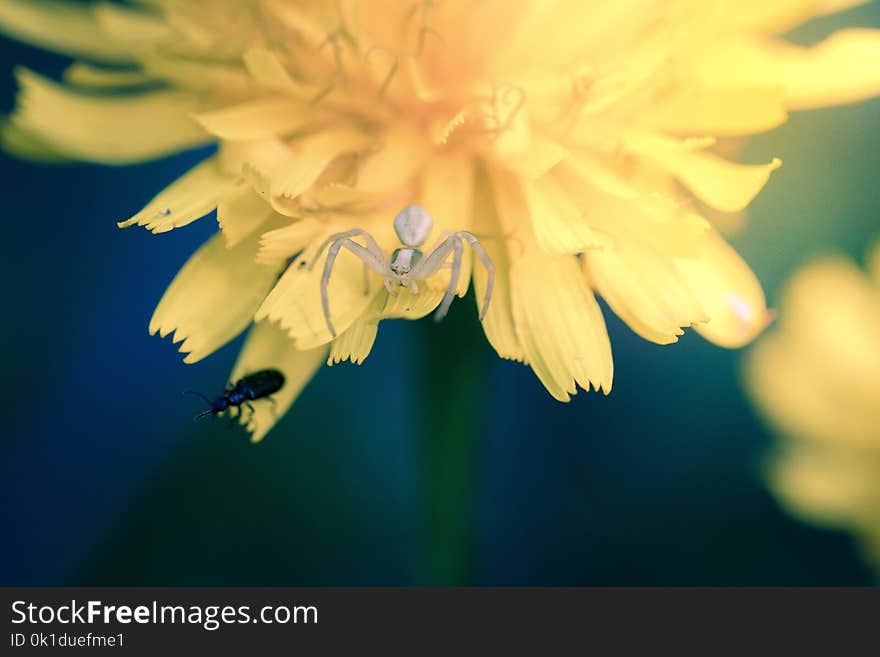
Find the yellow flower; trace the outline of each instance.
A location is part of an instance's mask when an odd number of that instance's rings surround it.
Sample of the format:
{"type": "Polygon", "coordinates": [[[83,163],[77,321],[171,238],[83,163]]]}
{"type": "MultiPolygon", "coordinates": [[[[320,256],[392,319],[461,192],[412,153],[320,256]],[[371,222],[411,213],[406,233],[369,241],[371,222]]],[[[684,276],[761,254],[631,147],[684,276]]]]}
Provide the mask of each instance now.
{"type": "Polygon", "coordinates": [[[880,242],[874,248],[867,276],[846,259],[829,257],[808,266],[794,276],[784,295],[777,329],[759,341],[750,354],[746,371],[750,392],[764,415],[786,438],[775,453],[769,473],[771,486],[784,505],[793,513],[812,522],[851,531],[861,539],[867,556],[880,568],[880,242]]]}
{"type": "MultiPolygon", "coordinates": [[[[859,100],[880,92],[880,34],[867,30],[842,30],[811,49],[790,45],[775,36],[812,17],[860,4],[851,0],[621,0],[591,4],[582,0],[446,1],[146,0],[127,5],[0,0],[0,26],[6,33],[78,58],[60,84],[20,70],[21,99],[3,134],[6,147],[26,157],[125,164],[215,142],[218,152],[174,183],[128,221],[159,233],[189,224],[216,209],[220,230],[183,268],[158,306],[149,328],[163,336],[173,333],[189,363],[202,359],[256,321],[233,375],[265,367],[279,367],[288,377],[276,408],[284,411],[323,360],[362,362],[371,349],[380,319],[423,317],[437,307],[450,273],[442,270],[414,294],[407,288],[394,297],[374,283],[365,295],[360,261],[343,251],[329,287],[335,340],[322,316],[320,270],[301,267],[329,234],[357,227],[368,230],[387,251],[397,246],[391,219],[406,204],[419,203],[435,218],[433,239],[445,230],[470,230],[484,243],[498,274],[485,322],[486,337],[501,357],[528,363],[553,397],[565,402],[579,387],[611,390],[613,358],[596,293],[638,334],[660,344],[672,343],[689,325],[720,346],[735,347],[749,342],[768,322],[763,293],[754,275],[708,220],[742,211],[761,189],[780,160],[749,165],[730,162],[713,150],[716,140],[767,131],[786,121],[787,111],[859,100]]],[[[486,273],[466,256],[458,294],[463,297],[472,277],[479,301],[486,287],[486,273]]],[[[249,422],[256,440],[275,422],[267,404],[249,422]]]]}

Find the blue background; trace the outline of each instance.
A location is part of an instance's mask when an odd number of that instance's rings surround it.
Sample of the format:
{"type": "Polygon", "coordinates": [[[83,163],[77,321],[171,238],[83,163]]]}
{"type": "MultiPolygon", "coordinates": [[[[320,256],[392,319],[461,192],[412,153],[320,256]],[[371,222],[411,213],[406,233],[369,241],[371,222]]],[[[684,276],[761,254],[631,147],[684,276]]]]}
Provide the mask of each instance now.
{"type": "MultiPolygon", "coordinates": [[[[462,517],[463,573],[457,583],[546,585],[865,584],[872,581],[848,536],[801,525],[781,512],[761,482],[762,457],[773,440],[756,418],[740,388],[741,352],[722,350],[691,334],[664,348],[642,341],[606,311],[615,358],[615,388],[609,397],[581,392],[569,405],[553,401],[526,367],[497,359],[481,336],[471,301],[457,303],[445,324],[383,322],[376,346],[364,366],[341,365],[321,371],[277,429],[257,447],[222,422],[190,423],[201,403],[180,395],[187,388],[212,392],[221,389],[237,351],[237,342],[195,366],[184,366],[171,343],[147,336],[148,316],[182,262],[217,228],[212,217],[161,237],[115,227],[202,155],[190,154],[134,167],[36,166],[1,156],[4,317],[0,339],[4,368],[0,391],[4,428],[0,442],[0,584],[415,584],[434,582],[425,540],[433,519],[426,511],[426,436],[441,435],[450,420],[465,418],[467,453],[450,477],[463,501],[449,506],[462,517]],[[456,356],[466,365],[447,369],[456,356]]],[[[749,227],[733,241],[757,271],[773,304],[786,277],[810,255],[834,248],[861,259],[867,240],[877,234],[880,102],[796,115],[776,133],[753,140],[741,156],[752,162],[780,154],[785,163],[753,205],[749,227]]],[[[6,41],[0,43],[0,98],[7,113],[14,101],[13,65],[58,75],[65,60],[6,41]]],[[[846,23],[880,27],[880,12],[874,6],[847,13],[846,23]]],[[[823,35],[834,22],[823,19],[794,35],[805,43],[823,35]]]]}

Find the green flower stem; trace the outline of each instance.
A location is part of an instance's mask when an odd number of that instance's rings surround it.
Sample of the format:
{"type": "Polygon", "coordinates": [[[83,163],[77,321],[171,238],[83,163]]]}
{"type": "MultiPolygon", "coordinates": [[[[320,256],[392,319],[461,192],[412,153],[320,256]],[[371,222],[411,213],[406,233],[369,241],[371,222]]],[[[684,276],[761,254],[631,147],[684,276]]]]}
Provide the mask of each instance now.
{"type": "Polygon", "coordinates": [[[483,335],[475,316],[473,295],[469,294],[466,298],[455,302],[449,315],[439,325],[429,318],[420,322],[426,346],[421,352],[424,359],[422,400],[423,406],[420,451],[425,523],[423,535],[424,584],[436,586],[463,585],[469,583],[473,540],[473,506],[477,465],[476,455],[480,452],[487,396],[486,384],[489,365],[483,335]]]}

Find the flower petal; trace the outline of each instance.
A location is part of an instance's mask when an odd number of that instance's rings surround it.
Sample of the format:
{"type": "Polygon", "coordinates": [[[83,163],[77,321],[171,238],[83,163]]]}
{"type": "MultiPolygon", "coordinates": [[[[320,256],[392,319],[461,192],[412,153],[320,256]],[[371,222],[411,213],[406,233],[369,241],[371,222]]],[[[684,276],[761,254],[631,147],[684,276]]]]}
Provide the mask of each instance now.
{"type": "Polygon", "coordinates": [[[770,34],[781,34],[812,18],[842,11],[865,3],[870,0],[776,0],[769,2],[762,0],[739,0],[729,5],[730,12],[726,19],[732,27],[742,30],[759,31],[770,34]]]}
{"type": "Polygon", "coordinates": [[[445,286],[438,282],[436,277],[432,277],[430,280],[416,282],[420,293],[414,294],[411,287],[397,288],[395,295],[390,295],[383,290],[381,294],[385,296],[386,300],[381,313],[381,319],[393,319],[398,318],[414,320],[423,318],[435,310],[440,303],[445,293],[445,286]]]}
{"type": "Polygon", "coordinates": [[[759,282],[748,266],[730,245],[715,233],[707,233],[701,257],[691,259],[676,259],[676,266],[695,298],[710,320],[706,323],[697,325],[695,329],[705,338],[723,347],[734,348],[743,346],[756,337],[768,324],[772,318],[766,307],[764,294],[759,282]]]}
{"type": "Polygon", "coordinates": [[[126,43],[113,40],[103,33],[92,6],[82,3],[47,0],[36,2],[32,0],[1,0],[0,5],[0,32],[24,42],[63,54],[114,64],[131,62],[131,53],[126,43]]]}
{"type": "MultiPolygon", "coordinates": [[[[846,436],[843,425],[849,420],[864,414],[857,411],[856,407],[865,408],[869,417],[876,417],[880,404],[880,379],[876,374],[880,369],[880,341],[875,327],[880,326],[880,289],[851,262],[842,258],[826,257],[803,269],[791,279],[783,295],[779,330],[784,335],[786,344],[801,359],[812,364],[816,371],[810,374],[809,379],[821,380],[830,389],[821,393],[833,401],[834,409],[847,408],[847,418],[841,421],[841,430],[827,435],[846,436]],[[845,397],[836,392],[846,390],[845,397]]],[[[870,435],[880,436],[880,432],[869,430],[868,445],[871,440],[870,435]]],[[[866,429],[876,423],[862,422],[866,429]]]]}
{"type": "Polygon", "coordinates": [[[399,126],[391,129],[382,136],[380,149],[374,154],[367,157],[366,161],[358,167],[356,188],[365,193],[379,197],[395,192],[412,180],[432,154],[428,150],[423,137],[419,132],[403,126],[399,126]]]}
{"type": "Polygon", "coordinates": [[[249,184],[242,180],[236,183],[234,187],[224,193],[217,207],[217,220],[228,247],[234,246],[258,229],[271,217],[276,215],[272,209],[253,189],[249,184]]]}
{"type": "Polygon", "coordinates": [[[734,212],[744,209],[760,191],[769,179],[770,173],[781,166],[781,160],[774,158],[770,163],[763,165],[747,165],[730,162],[711,153],[696,151],[679,146],[671,140],[647,136],[630,141],[631,147],[674,176],[702,200],[713,207],[726,212],[734,212]]]}
{"type": "MultiPolygon", "coordinates": [[[[495,268],[494,290],[483,323],[483,329],[489,342],[500,357],[521,362],[526,358],[515,328],[511,302],[510,261],[509,244],[517,238],[505,239],[497,212],[493,186],[484,168],[479,166],[476,171],[474,193],[473,231],[480,235],[487,253],[495,268]]],[[[484,311],[482,303],[488,282],[488,275],[483,267],[477,267],[472,270],[475,294],[480,311],[484,311]]],[[[519,245],[520,252],[523,246],[519,245]]]]}
{"type": "Polygon", "coordinates": [[[225,98],[234,98],[256,93],[256,86],[240,66],[199,60],[180,56],[151,53],[141,58],[140,62],[145,73],[156,79],[165,81],[177,87],[202,92],[223,94],[225,98]]]}
{"type": "Polygon", "coordinates": [[[72,159],[60,153],[36,135],[20,127],[8,119],[3,119],[0,123],[0,147],[9,154],[21,159],[37,163],[54,164],[68,163],[72,159]]]}
{"type": "Polygon", "coordinates": [[[230,377],[230,383],[237,381],[248,374],[265,369],[276,369],[282,372],[285,378],[284,386],[272,396],[274,404],[259,400],[254,403],[254,413],[245,412],[239,415],[239,420],[252,435],[250,440],[255,443],[260,441],[289,409],[297,397],[323,363],[327,354],[327,346],[304,351],[296,349],[285,331],[267,322],[260,322],[253,327],[249,333],[230,377]]]}
{"type": "Polygon", "coordinates": [[[370,352],[375,341],[378,331],[379,316],[378,309],[384,301],[377,294],[376,303],[345,331],[331,343],[331,349],[327,364],[331,366],[349,359],[353,364],[362,364],[370,352]]]}
{"type": "Polygon", "coordinates": [[[18,69],[17,76],[21,87],[17,109],[11,120],[18,127],[40,138],[65,155],[87,161],[105,164],[126,164],[158,158],[183,150],[208,144],[210,138],[187,116],[195,106],[194,98],[178,92],[160,91],[119,97],[86,95],[66,88],[24,69],[18,69]]]}
{"type": "Polygon", "coordinates": [[[529,141],[528,148],[524,151],[513,153],[504,157],[504,163],[519,174],[529,180],[537,180],[567,157],[568,152],[562,145],[549,139],[538,137],[532,137],[529,141]]]}
{"type": "Polygon", "coordinates": [[[876,446],[878,390],[875,384],[872,399],[862,395],[850,395],[847,386],[852,379],[838,372],[834,352],[825,350],[809,352],[788,340],[784,332],[762,338],[748,354],[746,373],[750,392],[768,419],[785,434],[822,445],[830,450],[872,449],[876,446]]]}
{"type": "Polygon", "coordinates": [[[525,362],[530,365],[552,396],[561,401],[569,401],[569,394],[576,394],[575,383],[586,390],[601,388],[607,395],[611,389],[613,370],[610,344],[601,311],[594,297],[588,287],[573,256],[549,256],[537,249],[511,263],[512,307],[516,330],[524,350],[525,362]]]}
{"type": "Polygon", "coordinates": [[[874,533],[876,542],[878,497],[877,482],[880,478],[880,466],[875,459],[867,458],[863,451],[855,451],[837,448],[824,448],[811,444],[798,443],[780,451],[773,460],[768,479],[774,494],[779,497],[790,512],[808,521],[848,529],[854,524],[857,531],[867,532],[868,538],[874,533]]]}
{"type": "Polygon", "coordinates": [[[243,172],[254,188],[279,213],[288,216],[296,216],[302,212],[298,197],[311,187],[335,158],[346,153],[353,152],[365,147],[369,142],[368,138],[361,133],[351,129],[326,130],[294,142],[286,149],[279,153],[277,161],[263,169],[253,166],[246,167],[243,172]]]}
{"type": "Polygon", "coordinates": [[[583,169],[576,165],[576,158],[571,157],[550,173],[583,215],[592,237],[592,242],[603,248],[611,248],[633,241],[650,244],[652,249],[665,256],[695,256],[699,254],[704,234],[710,227],[707,221],[669,194],[653,191],[652,187],[636,192],[638,180],[633,181],[633,196],[622,196],[614,191],[616,187],[597,182],[590,167],[583,169]]]}
{"type": "Polygon", "coordinates": [[[115,90],[145,86],[151,82],[150,78],[141,71],[131,68],[108,68],[101,66],[96,66],[83,62],[75,62],[64,71],[63,80],[65,84],[93,89],[106,89],[115,90]]]}
{"type": "Polygon", "coordinates": [[[522,179],[493,171],[494,192],[501,226],[523,238],[523,254],[513,258],[510,267],[510,285],[511,305],[515,331],[523,350],[524,362],[530,365],[552,396],[561,401],[568,401],[571,394],[576,394],[576,384],[587,390],[594,388],[610,392],[613,373],[610,345],[601,311],[583,276],[575,256],[552,256],[542,251],[531,237],[528,213],[522,179]]]}
{"type": "MultiPolygon", "coordinates": [[[[446,234],[461,230],[469,230],[471,226],[474,198],[474,178],[475,174],[473,158],[463,153],[436,155],[428,163],[423,173],[420,197],[420,204],[430,212],[434,223],[429,245],[432,249],[438,247],[440,238],[446,234]]],[[[473,254],[471,248],[465,244],[462,254],[460,274],[456,290],[459,297],[464,297],[468,290],[471,277],[473,254]]],[[[448,286],[451,269],[441,269],[433,278],[439,288],[444,290],[448,286]]],[[[451,255],[446,261],[451,263],[451,255]]]]}
{"type": "Polygon", "coordinates": [[[528,185],[526,194],[532,226],[539,246],[546,252],[559,255],[580,253],[585,250],[601,246],[603,241],[591,228],[587,219],[587,214],[571,199],[557,178],[549,175],[528,185]]]}
{"type": "Polygon", "coordinates": [[[143,226],[154,233],[161,233],[187,225],[211,212],[216,208],[221,197],[229,190],[234,182],[220,170],[217,157],[212,157],[193,168],[152,199],[142,210],[129,219],[117,224],[121,229],[135,225],[143,226]]]}
{"type": "Polygon", "coordinates": [[[661,256],[647,244],[628,242],[614,248],[600,249],[586,252],[583,257],[594,285],[613,311],[643,338],[659,344],[675,343],[683,333],[682,328],[708,319],[671,258],[661,256]]]}
{"type": "Polygon", "coordinates": [[[868,257],[868,270],[872,275],[876,285],[880,286],[880,241],[877,241],[874,245],[868,257]]]}
{"type": "Polygon", "coordinates": [[[737,88],[705,89],[679,94],[664,102],[652,110],[650,119],[653,124],[667,132],[684,136],[709,134],[721,137],[732,137],[752,134],[769,130],[787,121],[786,100],[782,86],[746,86],[737,88]]]}
{"type": "Polygon", "coordinates": [[[259,99],[213,111],[197,114],[193,117],[208,132],[220,138],[234,141],[255,140],[264,140],[295,133],[316,124],[316,116],[303,102],[293,99],[281,97],[259,99]]]}
{"type": "Polygon", "coordinates": [[[880,58],[880,30],[849,29],[836,32],[819,44],[811,47],[797,46],[781,41],[738,39],[726,43],[720,43],[703,57],[693,61],[693,73],[705,86],[765,85],[784,87],[788,106],[792,109],[809,109],[864,100],[880,93],[880,68],[875,64],[880,58]]]}
{"type": "Polygon", "coordinates": [[[243,58],[247,71],[257,84],[267,88],[301,100],[307,100],[316,93],[293,79],[283,63],[276,54],[265,48],[254,47],[244,53],[243,58]]]}
{"type": "Polygon", "coordinates": [[[189,259],[168,288],[157,307],[150,322],[149,332],[165,337],[174,330],[174,343],[182,341],[180,352],[188,354],[183,361],[194,364],[231,340],[247,327],[278,275],[278,267],[259,265],[254,262],[258,240],[257,235],[228,250],[222,235],[216,234],[189,259]]]}
{"type": "Polygon", "coordinates": [[[290,257],[299,253],[315,240],[322,231],[322,222],[312,218],[304,218],[293,222],[284,227],[266,232],[261,236],[260,249],[257,255],[257,261],[265,264],[282,263],[290,257]]]}
{"type": "MultiPolygon", "coordinates": [[[[308,248],[289,266],[256,313],[256,320],[268,319],[277,323],[287,331],[299,349],[309,349],[328,343],[333,339],[324,316],[321,293],[321,280],[326,259],[326,250],[311,270],[306,266],[313,260],[316,251],[327,236],[359,224],[352,222],[347,224],[331,223],[318,233],[308,248]]],[[[365,295],[365,278],[364,263],[346,249],[342,249],[337,257],[328,286],[328,298],[332,322],[338,335],[347,329],[363,314],[381,288],[371,273],[368,279],[369,289],[365,295]]],[[[368,229],[370,224],[360,224],[368,229]]]]}

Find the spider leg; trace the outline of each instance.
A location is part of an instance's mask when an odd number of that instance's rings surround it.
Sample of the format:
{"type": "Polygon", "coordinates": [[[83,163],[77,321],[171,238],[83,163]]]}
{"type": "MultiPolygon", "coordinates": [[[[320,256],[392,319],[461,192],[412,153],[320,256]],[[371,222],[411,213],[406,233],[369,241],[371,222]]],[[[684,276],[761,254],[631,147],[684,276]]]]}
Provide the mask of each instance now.
{"type": "MultiPolygon", "coordinates": [[[[472,233],[465,231],[458,231],[448,238],[432,252],[418,263],[411,273],[413,279],[422,280],[432,275],[442,267],[446,258],[456,242],[460,244],[462,240],[467,241],[482,262],[488,272],[487,286],[479,317],[481,322],[485,317],[491,298],[494,286],[495,268],[487,253],[478,240],[472,233]]],[[[459,273],[455,270],[457,266],[453,263],[452,279],[457,279],[459,273]]]]}
{"type": "Polygon", "coordinates": [[[456,234],[469,243],[471,247],[480,259],[487,271],[487,284],[483,302],[480,311],[479,319],[481,321],[485,318],[493,292],[495,275],[495,267],[486,251],[477,238],[471,233],[467,231],[460,231],[456,234]]]}
{"type": "Polygon", "coordinates": [[[442,268],[449,253],[455,249],[456,254],[450,278],[450,283],[435,316],[436,322],[444,317],[452,300],[457,283],[460,266],[462,242],[456,233],[448,237],[418,263],[410,275],[411,281],[427,279],[442,268]]]}
{"type": "Polygon", "coordinates": [[[442,320],[446,315],[453,299],[458,285],[458,281],[460,274],[463,248],[462,241],[458,236],[451,238],[453,251],[453,259],[448,286],[440,305],[437,310],[434,316],[434,320],[438,322],[442,320]]]}
{"type": "Polygon", "coordinates": [[[443,265],[448,255],[453,250],[453,242],[457,240],[457,235],[453,235],[447,238],[432,251],[421,259],[412,270],[410,273],[410,278],[416,280],[425,280],[439,270],[443,265]]]}
{"type": "Polygon", "coordinates": [[[389,295],[393,296],[397,296],[398,293],[393,289],[393,284],[390,278],[386,277],[384,280],[384,285],[389,295]]]}
{"type": "Polygon", "coordinates": [[[384,262],[388,260],[387,256],[372,236],[364,229],[357,228],[346,231],[333,234],[327,237],[316,252],[308,266],[309,271],[313,269],[319,258],[325,249],[332,243],[345,238],[358,237],[363,237],[367,243],[367,248],[384,262]]]}
{"type": "Polygon", "coordinates": [[[442,243],[446,241],[451,235],[455,234],[455,231],[449,229],[445,229],[439,234],[438,238],[434,244],[431,249],[432,252],[436,250],[440,247],[442,243]]]}
{"type": "Polygon", "coordinates": [[[378,273],[385,275],[386,271],[386,263],[375,253],[345,236],[334,241],[330,247],[321,280],[321,294],[323,311],[327,325],[332,337],[336,338],[337,334],[331,319],[327,289],[333,266],[340,250],[343,246],[358,257],[369,267],[378,273]]]}

